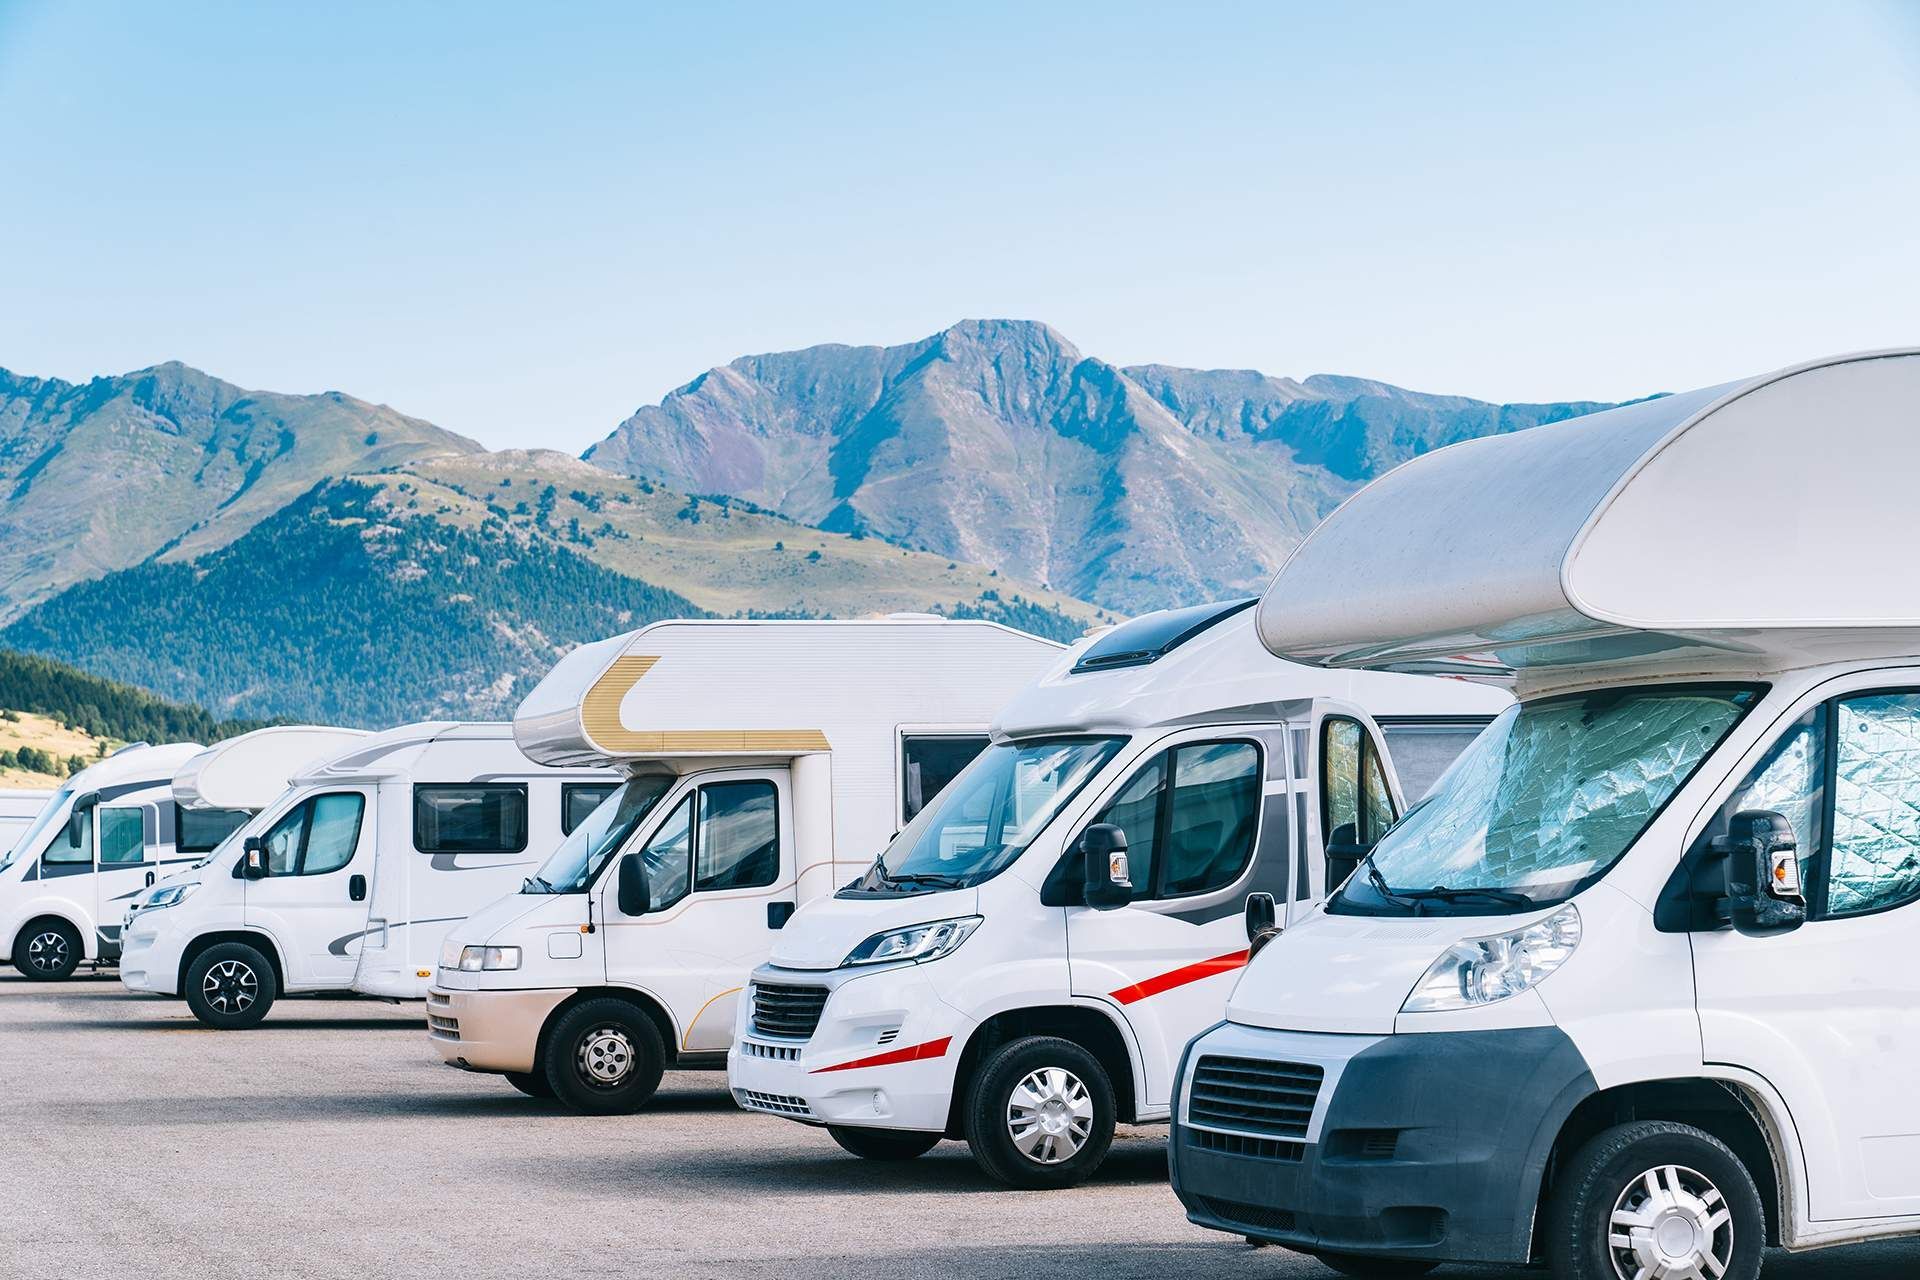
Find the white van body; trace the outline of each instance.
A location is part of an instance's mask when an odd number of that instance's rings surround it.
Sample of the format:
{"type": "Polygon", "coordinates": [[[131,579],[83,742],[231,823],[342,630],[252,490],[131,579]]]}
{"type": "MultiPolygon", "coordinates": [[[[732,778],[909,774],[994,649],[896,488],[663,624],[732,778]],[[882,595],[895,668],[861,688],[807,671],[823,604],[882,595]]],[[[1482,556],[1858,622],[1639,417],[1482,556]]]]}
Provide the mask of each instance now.
{"type": "Polygon", "coordinates": [[[1405,465],[1352,498],[1303,545],[1272,585],[1258,613],[1262,637],[1276,654],[1344,665],[1513,673],[1522,700],[1461,757],[1424,807],[1378,844],[1370,870],[1263,951],[1233,991],[1225,1022],[1196,1039],[1182,1069],[1171,1164],[1175,1188],[1195,1223],[1332,1257],[1346,1270],[1457,1260],[1546,1264],[1561,1280],[1696,1275],[1752,1280],[1766,1242],[1800,1250],[1920,1230],[1920,738],[1920,592],[1915,591],[1912,478],[1920,467],[1920,351],[1830,359],[1750,380],[1445,449],[1405,465]]]}
{"type": "Polygon", "coordinates": [[[548,769],[525,758],[505,723],[422,722],[351,740],[333,756],[312,762],[207,863],[194,884],[138,913],[129,924],[120,975],[130,990],[185,996],[198,1017],[218,1027],[257,1023],[278,994],[348,991],[394,999],[423,998],[442,941],[451,927],[525,877],[560,839],[569,790],[597,803],[611,787],[611,774],[593,769],[548,769]],[[218,962],[215,978],[242,982],[223,997],[210,994],[199,962],[215,947],[245,948],[218,962]],[[252,861],[268,873],[250,878],[252,861]]]}
{"type": "Polygon", "coordinates": [[[1359,815],[1384,827],[1404,806],[1381,729],[1396,719],[1426,733],[1448,732],[1455,752],[1512,700],[1504,693],[1467,682],[1316,669],[1277,661],[1259,646],[1249,600],[1146,615],[1080,646],[1002,710],[993,727],[994,747],[973,763],[859,881],[800,910],[753,978],[752,1000],[742,1002],[729,1061],[730,1086],[741,1106],[825,1127],[854,1155],[897,1159],[927,1150],[944,1136],[967,1136],[987,1171],[1014,1185],[1058,1186],[1084,1178],[1103,1159],[1115,1119],[1144,1123],[1168,1117],[1177,1054],[1193,1034],[1218,1019],[1230,983],[1250,950],[1244,908],[1251,893],[1271,894],[1283,925],[1324,893],[1329,851],[1321,833],[1359,815]],[[1086,905],[1082,835],[1097,822],[1120,827],[1130,846],[1111,878],[1137,886],[1132,903],[1109,910],[1086,905]],[[1025,1076],[1034,1123],[1014,1136],[997,1074],[1039,1054],[1005,1082],[1018,1093],[1025,1076]],[[1330,803],[1344,811],[1339,822],[1322,822],[1330,803]]]}
{"type": "Polygon", "coordinates": [[[37,817],[0,862],[0,954],[31,978],[54,979],[70,976],[82,962],[109,963],[118,957],[127,904],[159,876],[188,861],[177,855],[170,780],[177,767],[202,749],[197,743],[128,746],[73,775],[44,802],[37,817]]]}
{"type": "Polygon", "coordinates": [[[10,850],[19,837],[31,826],[53,792],[33,789],[0,789],[0,857],[10,850]]]}
{"type": "Polygon", "coordinates": [[[215,850],[260,811],[278,799],[301,768],[370,735],[368,731],[329,726],[283,725],[266,727],[223,740],[187,760],[172,779],[175,846],[180,866],[131,898],[126,910],[127,921],[158,899],[177,900],[184,882],[198,883],[200,872],[215,850]]]}
{"type": "Polygon", "coordinates": [[[750,970],[766,958],[796,905],[826,894],[859,872],[938,786],[986,743],[986,725],[1001,703],[1058,659],[1063,646],[992,623],[910,615],[862,621],[679,621],[659,623],[576,651],[560,662],[519,708],[514,730],[529,756],[557,764],[615,765],[629,781],[525,886],[465,922],[450,938],[429,1003],[431,1042],[452,1066],[503,1074],[519,1089],[604,1114],[643,1106],[666,1067],[719,1066],[730,1040],[735,1003],[750,970]],[[649,900],[621,905],[620,881],[644,870],[649,900]]]}

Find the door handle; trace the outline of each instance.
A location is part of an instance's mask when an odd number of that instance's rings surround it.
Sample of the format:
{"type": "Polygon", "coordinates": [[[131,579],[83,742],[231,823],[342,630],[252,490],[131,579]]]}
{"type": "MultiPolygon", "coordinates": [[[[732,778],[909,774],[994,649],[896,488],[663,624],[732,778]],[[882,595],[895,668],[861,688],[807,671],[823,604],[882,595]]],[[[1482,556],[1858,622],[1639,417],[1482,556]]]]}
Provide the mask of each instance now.
{"type": "Polygon", "coordinates": [[[156,873],[150,869],[145,876],[145,885],[150,888],[156,881],[156,873]]]}
{"type": "Polygon", "coordinates": [[[355,874],[350,877],[348,884],[349,896],[351,900],[357,902],[365,900],[367,893],[367,884],[366,877],[361,874],[355,874]]]}
{"type": "Polygon", "coordinates": [[[777,930],[783,928],[796,910],[796,903],[787,901],[778,901],[767,904],[767,924],[770,929],[777,930]]]}

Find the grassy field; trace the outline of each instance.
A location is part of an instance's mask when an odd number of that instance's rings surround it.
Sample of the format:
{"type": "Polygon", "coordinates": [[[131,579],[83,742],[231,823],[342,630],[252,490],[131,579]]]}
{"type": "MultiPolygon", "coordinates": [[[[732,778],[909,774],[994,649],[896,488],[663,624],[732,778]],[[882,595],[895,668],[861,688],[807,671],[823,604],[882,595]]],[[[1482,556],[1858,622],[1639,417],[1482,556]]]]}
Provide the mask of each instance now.
{"type": "MultiPolygon", "coordinates": [[[[0,761],[17,762],[22,748],[43,752],[62,763],[75,757],[89,764],[119,743],[98,738],[82,730],[68,728],[46,716],[9,710],[0,712],[0,761]]],[[[0,788],[55,788],[67,774],[22,768],[18,763],[0,764],[0,788]]]]}

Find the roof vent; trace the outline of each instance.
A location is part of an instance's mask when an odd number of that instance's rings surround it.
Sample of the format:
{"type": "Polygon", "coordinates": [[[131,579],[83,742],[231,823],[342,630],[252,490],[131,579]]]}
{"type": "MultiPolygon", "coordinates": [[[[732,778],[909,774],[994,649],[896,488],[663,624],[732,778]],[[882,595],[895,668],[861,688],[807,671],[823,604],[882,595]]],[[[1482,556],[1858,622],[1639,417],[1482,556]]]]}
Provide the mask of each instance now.
{"type": "Polygon", "coordinates": [[[1186,642],[1222,621],[1244,611],[1256,604],[1256,598],[1247,598],[1164,611],[1141,616],[1108,631],[1087,648],[1069,674],[1082,674],[1151,664],[1186,642]]]}

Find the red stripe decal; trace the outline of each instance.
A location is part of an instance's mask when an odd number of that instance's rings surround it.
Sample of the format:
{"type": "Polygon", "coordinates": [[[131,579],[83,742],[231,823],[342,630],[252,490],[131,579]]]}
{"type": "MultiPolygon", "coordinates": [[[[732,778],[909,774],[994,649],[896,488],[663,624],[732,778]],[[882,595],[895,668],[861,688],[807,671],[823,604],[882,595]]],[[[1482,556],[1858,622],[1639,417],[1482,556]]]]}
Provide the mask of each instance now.
{"type": "Polygon", "coordinates": [[[951,1037],[941,1039],[813,1070],[808,1074],[816,1074],[862,1068],[890,1065],[941,1057],[945,1054],[951,1042],[951,1037]]]}
{"type": "Polygon", "coordinates": [[[1124,1005],[1218,974],[1232,971],[1245,966],[1251,952],[1242,950],[1172,970],[1110,993],[1111,998],[1124,1005]]]}

